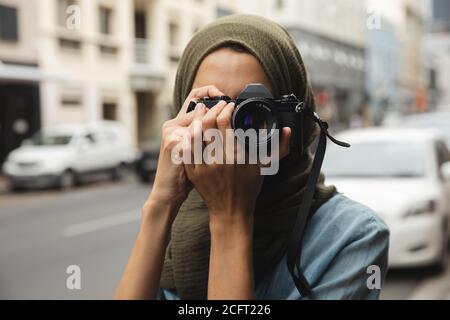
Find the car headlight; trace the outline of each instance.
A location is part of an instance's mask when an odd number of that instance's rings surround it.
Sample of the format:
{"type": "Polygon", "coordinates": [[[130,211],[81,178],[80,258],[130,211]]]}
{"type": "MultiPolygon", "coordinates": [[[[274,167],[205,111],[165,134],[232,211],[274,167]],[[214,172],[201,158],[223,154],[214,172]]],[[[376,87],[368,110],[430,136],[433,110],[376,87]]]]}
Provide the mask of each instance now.
{"type": "Polygon", "coordinates": [[[403,216],[406,218],[414,216],[416,216],[424,214],[431,214],[435,212],[437,207],[437,202],[434,200],[428,200],[430,201],[425,201],[417,203],[417,204],[407,211],[405,215],[403,216]]]}

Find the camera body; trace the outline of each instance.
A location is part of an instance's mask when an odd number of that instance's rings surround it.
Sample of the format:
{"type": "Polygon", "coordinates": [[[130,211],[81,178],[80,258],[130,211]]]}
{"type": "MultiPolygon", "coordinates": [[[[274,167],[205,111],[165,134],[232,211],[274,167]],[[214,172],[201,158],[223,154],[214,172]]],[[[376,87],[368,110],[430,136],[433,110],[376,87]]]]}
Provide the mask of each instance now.
{"type": "MultiPolygon", "coordinates": [[[[187,112],[192,112],[198,103],[202,103],[209,109],[214,107],[221,101],[225,101],[229,103],[234,102],[236,106],[232,119],[232,125],[233,129],[245,132],[250,129],[254,129],[257,133],[263,128],[267,133],[263,138],[258,138],[258,145],[266,144],[270,144],[276,130],[280,130],[285,127],[291,128],[292,134],[291,133],[290,148],[291,152],[296,152],[303,153],[303,134],[304,106],[303,102],[297,99],[295,95],[286,95],[276,99],[262,84],[249,84],[239,95],[234,101],[229,96],[213,97],[207,97],[203,98],[198,101],[192,101],[189,106],[187,112]]],[[[247,138],[236,133],[237,139],[248,145],[247,138]]]]}

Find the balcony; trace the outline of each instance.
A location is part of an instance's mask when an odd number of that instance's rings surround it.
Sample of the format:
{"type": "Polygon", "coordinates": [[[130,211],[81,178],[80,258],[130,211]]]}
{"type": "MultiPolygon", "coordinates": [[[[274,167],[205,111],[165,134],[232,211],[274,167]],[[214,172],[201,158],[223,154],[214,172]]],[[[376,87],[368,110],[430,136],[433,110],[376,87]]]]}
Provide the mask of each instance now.
{"type": "Polygon", "coordinates": [[[134,60],[131,69],[131,83],[134,90],[139,91],[159,91],[163,86],[165,78],[165,68],[160,51],[156,45],[151,41],[147,39],[140,39],[134,39],[134,60]]]}
{"type": "Polygon", "coordinates": [[[151,54],[152,48],[150,41],[146,39],[135,39],[134,48],[134,55],[135,63],[140,64],[151,64],[153,59],[151,58],[153,58],[151,54]]]}

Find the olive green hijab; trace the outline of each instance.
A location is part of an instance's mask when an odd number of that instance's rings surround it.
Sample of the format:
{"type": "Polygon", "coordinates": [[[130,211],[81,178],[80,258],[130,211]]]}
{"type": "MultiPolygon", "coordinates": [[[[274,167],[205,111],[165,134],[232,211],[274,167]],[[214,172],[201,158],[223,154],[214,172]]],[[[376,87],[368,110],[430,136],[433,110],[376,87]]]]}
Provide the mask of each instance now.
{"type": "MultiPolygon", "coordinates": [[[[198,69],[203,59],[213,51],[231,44],[239,44],[258,59],[271,82],[275,96],[283,95],[292,93],[305,102],[311,109],[315,110],[315,102],[302,59],[293,39],[281,26],[264,18],[248,15],[232,15],[218,20],[208,25],[196,34],[186,48],[180,62],[175,83],[174,100],[176,111],[180,109],[191,90],[198,69]]],[[[254,228],[254,245],[253,250],[255,285],[258,286],[262,279],[270,274],[286,253],[291,231],[294,225],[312,163],[312,156],[309,150],[302,155],[292,154],[281,162],[279,172],[276,176],[266,177],[263,188],[256,204],[254,228]]],[[[181,299],[207,299],[210,244],[209,217],[208,211],[200,195],[194,189],[182,206],[172,227],[171,240],[167,252],[161,282],[161,287],[177,293],[181,299]]],[[[322,174],[317,185],[311,212],[312,213],[336,193],[335,187],[325,187],[322,174]]],[[[317,134],[317,130],[312,121],[306,120],[303,140],[306,146],[310,146],[317,134]]]]}

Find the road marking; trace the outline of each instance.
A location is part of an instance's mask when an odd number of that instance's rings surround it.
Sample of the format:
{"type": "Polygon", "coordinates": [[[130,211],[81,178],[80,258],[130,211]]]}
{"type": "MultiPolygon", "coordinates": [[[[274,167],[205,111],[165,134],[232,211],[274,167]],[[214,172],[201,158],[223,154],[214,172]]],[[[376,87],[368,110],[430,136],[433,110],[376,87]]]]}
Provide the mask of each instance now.
{"type": "Polygon", "coordinates": [[[141,217],[139,209],[112,215],[97,219],[88,221],[81,223],[65,227],[62,231],[62,235],[69,238],[82,235],[93,232],[106,229],[120,225],[132,223],[140,220],[141,217]]]}

